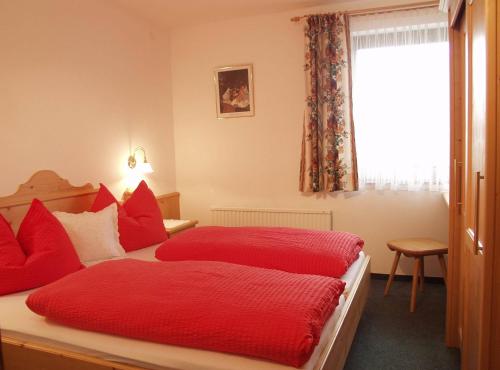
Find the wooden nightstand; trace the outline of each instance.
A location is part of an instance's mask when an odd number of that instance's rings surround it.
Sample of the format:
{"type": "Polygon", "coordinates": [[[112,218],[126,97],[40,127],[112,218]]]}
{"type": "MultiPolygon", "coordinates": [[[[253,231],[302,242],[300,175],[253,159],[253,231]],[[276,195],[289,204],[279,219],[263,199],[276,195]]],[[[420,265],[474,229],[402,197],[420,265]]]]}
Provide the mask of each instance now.
{"type": "Polygon", "coordinates": [[[163,221],[165,226],[165,228],[169,234],[170,238],[171,237],[178,233],[182,231],[190,228],[195,227],[198,222],[197,220],[185,220],[169,219],[163,221]]]}

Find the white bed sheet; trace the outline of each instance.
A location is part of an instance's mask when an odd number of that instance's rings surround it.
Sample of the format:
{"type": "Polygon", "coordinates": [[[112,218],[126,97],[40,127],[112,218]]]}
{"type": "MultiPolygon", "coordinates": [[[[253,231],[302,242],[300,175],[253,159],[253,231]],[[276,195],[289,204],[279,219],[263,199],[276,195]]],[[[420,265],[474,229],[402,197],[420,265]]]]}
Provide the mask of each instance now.
{"type": "MultiPolygon", "coordinates": [[[[94,332],[80,330],[56,324],[41,317],[29,310],[25,304],[26,297],[33,291],[28,291],[0,297],[0,328],[3,334],[21,340],[35,341],[42,344],[61,347],[65,349],[108,360],[155,369],[174,368],[179,368],[187,370],[290,370],[295,368],[263,360],[241,356],[222,353],[154,343],[94,332]]],[[[336,309],[325,325],[319,343],[308,362],[301,368],[305,370],[312,370],[327,345],[329,337],[338,321],[345,302],[345,298],[343,294],[336,309]]],[[[149,261],[155,261],[154,252],[157,246],[151,247],[128,253],[124,258],[133,258],[149,261]]],[[[365,254],[361,256],[351,267],[356,269],[356,263],[360,263],[358,274],[365,254]]],[[[347,280],[354,282],[356,275],[348,273],[347,280]]]]}
{"type": "Polygon", "coordinates": [[[364,252],[362,251],[361,251],[356,261],[351,265],[347,271],[341,278],[342,280],[346,282],[345,291],[344,289],[344,294],[348,294],[351,290],[358,276],[361,269],[366,256],[364,252]]]}

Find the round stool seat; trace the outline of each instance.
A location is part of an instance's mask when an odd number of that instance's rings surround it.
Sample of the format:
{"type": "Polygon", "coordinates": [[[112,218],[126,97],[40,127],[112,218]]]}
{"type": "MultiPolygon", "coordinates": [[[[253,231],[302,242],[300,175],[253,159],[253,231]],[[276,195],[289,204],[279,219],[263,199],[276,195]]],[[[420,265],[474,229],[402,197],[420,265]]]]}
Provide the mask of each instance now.
{"type": "Polygon", "coordinates": [[[398,251],[402,253],[407,257],[424,256],[433,255],[448,254],[448,248],[446,244],[431,239],[421,238],[410,238],[408,239],[401,239],[393,240],[386,243],[389,249],[393,251],[398,251]]]}

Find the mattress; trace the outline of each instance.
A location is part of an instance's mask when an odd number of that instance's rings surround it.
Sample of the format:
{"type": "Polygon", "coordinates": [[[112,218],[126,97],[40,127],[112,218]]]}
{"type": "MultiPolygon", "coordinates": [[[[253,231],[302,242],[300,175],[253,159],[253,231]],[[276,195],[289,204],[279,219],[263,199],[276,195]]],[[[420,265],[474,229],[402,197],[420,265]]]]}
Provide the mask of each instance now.
{"type": "MultiPolygon", "coordinates": [[[[19,340],[34,341],[38,343],[53,346],[99,358],[152,369],[179,368],[190,370],[230,370],[234,369],[247,370],[290,370],[295,368],[263,360],[222,353],[154,343],[99,333],[84,331],[56,324],[37,315],[28,309],[24,302],[31,291],[0,297],[0,327],[4,336],[9,336],[19,340]]],[[[345,303],[345,297],[341,296],[338,306],[325,325],[319,342],[310,359],[301,369],[312,370],[328,343],[329,337],[338,321],[345,303]]],[[[364,258],[362,253],[343,278],[351,288],[361,268],[364,258]]],[[[149,261],[155,260],[154,253],[157,246],[147,248],[129,253],[125,257],[149,261]]]]}

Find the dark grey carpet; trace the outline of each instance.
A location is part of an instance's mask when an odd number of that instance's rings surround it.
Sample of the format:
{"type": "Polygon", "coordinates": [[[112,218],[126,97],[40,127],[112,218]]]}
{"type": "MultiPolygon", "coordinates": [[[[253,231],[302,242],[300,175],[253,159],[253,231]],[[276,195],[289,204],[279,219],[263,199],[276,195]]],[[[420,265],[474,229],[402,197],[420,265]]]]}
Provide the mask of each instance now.
{"type": "Polygon", "coordinates": [[[388,296],[383,296],[386,281],[372,278],[369,298],[349,355],[344,370],[460,370],[459,350],[447,348],[444,342],[446,295],[444,284],[429,283],[425,284],[424,292],[418,294],[416,312],[412,314],[409,309],[411,282],[405,281],[394,281],[388,296]]]}

